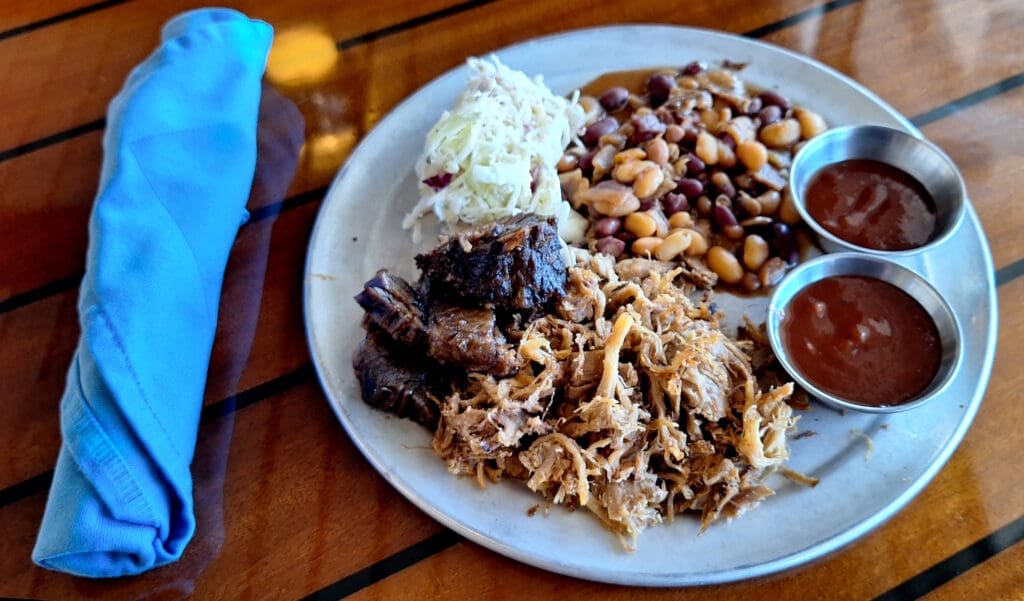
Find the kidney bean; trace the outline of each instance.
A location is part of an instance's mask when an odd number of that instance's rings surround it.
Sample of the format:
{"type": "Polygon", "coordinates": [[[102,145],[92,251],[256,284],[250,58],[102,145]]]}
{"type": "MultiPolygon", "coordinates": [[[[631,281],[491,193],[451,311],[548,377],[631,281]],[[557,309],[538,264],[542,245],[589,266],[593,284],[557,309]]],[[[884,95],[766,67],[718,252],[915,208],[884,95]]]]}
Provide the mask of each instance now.
{"type": "Polygon", "coordinates": [[[716,203],[713,208],[712,217],[712,222],[721,229],[730,226],[734,226],[738,225],[736,218],[732,211],[727,207],[716,203]]]}
{"type": "Polygon", "coordinates": [[[736,196],[737,192],[729,177],[725,172],[717,171],[712,175],[711,180],[720,194],[732,199],[736,196]]]}
{"type": "Polygon", "coordinates": [[[723,132],[717,135],[719,139],[724,145],[729,147],[734,153],[737,147],[737,144],[734,138],[726,132],[723,132]]]}
{"type": "Polygon", "coordinates": [[[674,191],[685,196],[691,202],[695,200],[704,193],[705,189],[704,183],[697,179],[693,178],[680,178],[674,191]]]}
{"type": "Polygon", "coordinates": [[[622,240],[611,236],[607,236],[598,240],[596,247],[597,251],[608,254],[616,258],[622,255],[626,247],[626,243],[622,240]]]}
{"type": "Polygon", "coordinates": [[[686,175],[691,178],[694,178],[705,172],[706,167],[704,161],[694,154],[690,152],[687,156],[686,171],[686,175]]]}
{"type": "Polygon", "coordinates": [[[667,194],[662,200],[663,209],[666,215],[670,216],[676,213],[689,210],[689,203],[687,195],[684,193],[673,192],[667,194]]]}
{"type": "Polygon", "coordinates": [[[600,95],[598,99],[600,104],[606,111],[611,112],[617,111],[626,106],[629,96],[629,92],[624,86],[615,86],[610,88],[600,95]]]}
{"type": "Polygon", "coordinates": [[[746,114],[752,117],[757,115],[764,106],[764,104],[760,97],[754,97],[750,102],[747,108],[746,114]]]}
{"type": "Polygon", "coordinates": [[[640,205],[637,211],[648,211],[653,208],[655,201],[656,200],[648,198],[649,199],[641,200],[640,205]]]}
{"type": "Polygon", "coordinates": [[[655,137],[665,131],[667,125],[662,122],[652,113],[647,113],[643,114],[634,114],[631,118],[631,124],[633,125],[634,131],[630,139],[631,145],[637,145],[655,137]]]}
{"type": "Polygon", "coordinates": [[[605,237],[611,236],[620,230],[622,223],[620,218],[614,217],[604,217],[596,222],[595,227],[595,232],[598,236],[605,237]]]}
{"type": "Polygon", "coordinates": [[[790,109],[792,105],[789,100],[774,90],[767,90],[758,95],[759,97],[765,105],[771,105],[776,106],[784,112],[790,109]]]}
{"type": "Polygon", "coordinates": [[[761,109],[757,114],[757,116],[761,123],[762,127],[779,121],[782,117],[783,112],[777,105],[768,105],[761,109]]]}
{"type": "Polygon", "coordinates": [[[682,72],[683,75],[691,76],[700,73],[706,69],[705,65],[703,63],[696,61],[690,63],[683,67],[682,72]]]}
{"type": "Polygon", "coordinates": [[[627,245],[631,244],[636,238],[636,236],[629,232],[623,229],[613,235],[613,237],[624,242],[627,245]]]}
{"type": "Polygon", "coordinates": [[[578,165],[584,175],[588,175],[592,173],[594,168],[593,163],[594,156],[596,155],[599,150],[596,146],[589,150],[580,157],[578,161],[578,165]]]}
{"type": "Polygon", "coordinates": [[[620,125],[618,120],[614,117],[609,116],[595,122],[588,127],[582,137],[582,141],[588,146],[594,146],[602,136],[609,134],[617,130],[620,125]]]}
{"type": "Polygon", "coordinates": [[[656,106],[662,104],[668,97],[672,89],[676,84],[675,78],[665,73],[657,73],[650,77],[647,83],[647,89],[651,96],[652,104],[656,106]]]}
{"type": "Polygon", "coordinates": [[[799,246],[795,235],[791,229],[784,223],[775,223],[773,226],[773,232],[771,245],[774,254],[790,265],[795,264],[799,259],[799,246]]]}

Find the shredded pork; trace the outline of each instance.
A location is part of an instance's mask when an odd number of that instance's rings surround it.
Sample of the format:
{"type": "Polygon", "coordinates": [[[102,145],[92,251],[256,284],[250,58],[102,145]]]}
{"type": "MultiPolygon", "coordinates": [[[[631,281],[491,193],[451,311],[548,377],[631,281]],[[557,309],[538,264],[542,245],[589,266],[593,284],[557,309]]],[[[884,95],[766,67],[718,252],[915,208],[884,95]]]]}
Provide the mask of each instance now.
{"type": "Polygon", "coordinates": [[[470,372],[465,383],[441,401],[440,418],[432,444],[451,472],[478,478],[481,484],[507,477],[518,479],[553,503],[589,509],[631,549],[642,530],[688,510],[700,513],[702,529],[719,519],[736,517],[773,492],[762,480],[773,469],[791,473],[783,464],[788,458],[786,435],[795,428],[796,418],[786,400],[794,392],[791,382],[761,391],[744,344],[724,336],[707,303],[693,303],[680,275],[685,268],[639,258],[616,264],[610,256],[577,251],[577,264],[569,269],[566,293],[555,309],[526,323],[516,348],[518,371],[507,377],[470,372]]]}

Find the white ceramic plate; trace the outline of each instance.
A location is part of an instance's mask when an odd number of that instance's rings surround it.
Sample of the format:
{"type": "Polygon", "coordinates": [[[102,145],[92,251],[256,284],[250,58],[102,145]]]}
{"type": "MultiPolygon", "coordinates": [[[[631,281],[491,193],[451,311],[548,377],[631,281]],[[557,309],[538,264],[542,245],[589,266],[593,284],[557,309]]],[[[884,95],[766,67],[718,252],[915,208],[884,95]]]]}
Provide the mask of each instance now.
{"type": "MultiPolygon", "coordinates": [[[[467,72],[461,67],[435,80],[399,105],[358,146],[328,192],[311,238],[304,284],[307,335],[317,371],[328,399],[351,438],[377,470],[406,497],[437,520],[471,540],[510,557],[552,571],[597,581],[652,586],[709,584],[743,579],[790,568],[839,549],[879,525],[913,498],[939,470],[962,439],[980,404],[991,369],[995,346],[996,304],[991,256],[973,208],[954,237],[934,254],[905,261],[947,295],[965,333],[965,361],[945,395],[922,408],[894,415],[841,414],[816,404],[801,416],[800,428],[817,434],[791,442],[791,467],[822,478],[816,489],[803,488],[778,478],[772,482],[778,493],[736,520],[714,525],[699,537],[697,520],[684,518],[645,531],[631,554],[586,511],[569,512],[555,507],[548,516],[526,514],[539,500],[517,482],[505,482],[481,491],[474,482],[449,475],[430,449],[430,435],[418,425],[371,409],[362,402],[352,368],[352,354],[363,333],[360,327],[362,312],[352,298],[380,267],[414,278],[413,256],[420,251],[400,227],[401,217],[418,198],[413,167],[429,128],[463,88],[467,72]]],[[[531,74],[542,74],[552,90],[565,94],[607,71],[682,65],[694,60],[749,62],[742,77],[757,86],[778,88],[797,103],[818,110],[830,124],[875,123],[915,130],[905,118],[860,85],[815,61],[764,43],[708,31],[664,26],[621,26],[576,31],[526,42],[497,52],[503,62],[531,74]]],[[[763,320],[761,305],[751,305],[751,316],[763,320]]]]}

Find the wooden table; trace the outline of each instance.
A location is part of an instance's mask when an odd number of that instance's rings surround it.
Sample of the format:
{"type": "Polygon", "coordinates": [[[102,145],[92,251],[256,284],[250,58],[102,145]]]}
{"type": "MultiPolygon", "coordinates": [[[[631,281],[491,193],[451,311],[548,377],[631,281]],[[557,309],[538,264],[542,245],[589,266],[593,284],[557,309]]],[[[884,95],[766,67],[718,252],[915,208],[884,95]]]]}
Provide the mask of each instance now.
{"type": "Polygon", "coordinates": [[[311,27],[327,34],[339,51],[338,67],[315,83],[282,90],[307,116],[304,133],[268,87],[261,116],[261,166],[249,205],[253,218],[240,231],[228,266],[193,470],[199,529],[180,562],[129,580],[90,581],[41,570],[29,561],[59,445],[58,402],[78,332],[76,302],[87,242],[86,220],[96,191],[106,106],[129,72],[156,44],[161,23],[198,2],[143,0],[8,0],[0,12],[0,263],[0,595],[33,599],[106,598],[405,598],[724,599],[745,598],[1024,599],[1024,473],[1022,469],[1024,358],[1024,202],[1020,199],[1024,168],[1024,7],[1018,0],[885,2],[876,0],[574,3],[487,1],[364,2],[235,0],[234,7],[272,23],[279,33],[311,27]],[[579,27],[626,22],[659,22],[713,28],[756,38],[810,55],[866,85],[903,113],[958,162],[992,247],[1000,310],[997,359],[980,413],[951,460],[917,498],[883,526],[848,547],[809,565],[754,581],[699,589],[641,590],[579,581],[525,566],[464,540],[414,508],[369,466],[339,426],[316,379],[304,337],[301,298],[303,263],[313,221],[331,178],[353,144],[406,95],[463,60],[530,37],[579,27]],[[305,139],[294,178],[281,165],[286,149],[296,147],[305,139]]]}

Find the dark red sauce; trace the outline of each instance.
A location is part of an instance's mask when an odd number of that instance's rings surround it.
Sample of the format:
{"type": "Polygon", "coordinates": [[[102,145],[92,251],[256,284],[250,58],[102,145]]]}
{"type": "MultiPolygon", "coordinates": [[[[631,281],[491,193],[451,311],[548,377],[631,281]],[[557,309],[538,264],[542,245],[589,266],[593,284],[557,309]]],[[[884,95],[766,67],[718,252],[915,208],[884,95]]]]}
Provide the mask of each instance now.
{"type": "Polygon", "coordinates": [[[895,167],[873,160],[855,159],[843,161],[823,168],[813,176],[805,193],[805,206],[810,215],[827,230],[842,239],[862,247],[880,250],[904,250],[923,246],[934,236],[936,225],[935,202],[923,185],[907,173],[895,167]]]}
{"type": "Polygon", "coordinates": [[[795,367],[806,379],[826,392],[859,404],[877,406],[897,405],[909,401],[925,389],[937,373],[941,359],[941,346],[936,326],[924,308],[907,293],[888,283],[877,279],[859,276],[835,276],[811,284],[796,295],[789,303],[781,327],[782,341],[795,367]]]}

